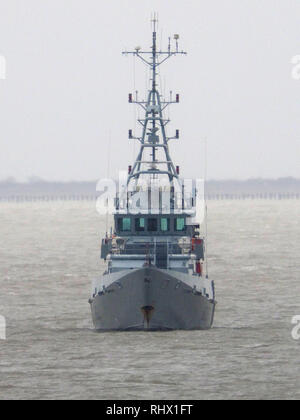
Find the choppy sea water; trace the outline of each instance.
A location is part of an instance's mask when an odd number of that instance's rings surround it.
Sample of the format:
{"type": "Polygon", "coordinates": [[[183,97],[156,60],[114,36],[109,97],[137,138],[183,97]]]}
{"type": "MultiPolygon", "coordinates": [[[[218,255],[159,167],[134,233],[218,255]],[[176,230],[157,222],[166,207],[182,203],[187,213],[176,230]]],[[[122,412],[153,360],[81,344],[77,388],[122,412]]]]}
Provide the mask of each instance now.
{"type": "Polygon", "coordinates": [[[88,302],[91,280],[105,269],[99,258],[100,237],[105,233],[105,220],[96,213],[94,202],[0,203],[0,315],[5,316],[7,324],[7,340],[0,340],[0,399],[238,399],[300,399],[300,341],[293,340],[291,318],[300,314],[300,286],[299,265],[300,243],[299,201],[209,201],[209,236],[208,244],[210,277],[215,280],[218,302],[213,330],[207,331],[94,333],[88,302]]]}

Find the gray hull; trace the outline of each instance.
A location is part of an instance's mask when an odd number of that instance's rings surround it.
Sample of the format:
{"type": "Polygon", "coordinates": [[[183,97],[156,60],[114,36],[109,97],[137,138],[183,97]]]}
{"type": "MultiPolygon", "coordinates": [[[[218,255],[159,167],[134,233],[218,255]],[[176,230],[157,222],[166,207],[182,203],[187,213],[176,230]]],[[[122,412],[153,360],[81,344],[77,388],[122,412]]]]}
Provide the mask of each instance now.
{"type": "Polygon", "coordinates": [[[91,308],[94,325],[97,330],[177,330],[210,329],[213,322],[215,307],[215,302],[198,292],[196,286],[197,278],[170,270],[163,270],[152,267],[126,271],[103,276],[101,280],[101,291],[91,301],[91,308]]]}

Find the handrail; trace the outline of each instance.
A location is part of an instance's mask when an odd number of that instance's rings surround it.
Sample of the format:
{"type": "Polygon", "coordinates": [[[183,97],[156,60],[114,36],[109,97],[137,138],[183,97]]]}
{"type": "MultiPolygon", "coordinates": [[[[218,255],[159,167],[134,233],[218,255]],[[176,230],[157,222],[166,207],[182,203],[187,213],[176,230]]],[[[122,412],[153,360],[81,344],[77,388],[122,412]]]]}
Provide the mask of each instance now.
{"type": "Polygon", "coordinates": [[[156,256],[159,251],[159,248],[166,246],[168,259],[169,261],[169,257],[173,255],[190,255],[192,251],[191,243],[190,241],[186,242],[170,242],[169,240],[163,241],[158,241],[157,238],[153,238],[153,242],[146,241],[144,242],[139,241],[135,242],[129,242],[125,240],[123,242],[117,243],[114,239],[111,247],[111,254],[130,255],[149,255],[155,258],[156,262],[156,256]]]}

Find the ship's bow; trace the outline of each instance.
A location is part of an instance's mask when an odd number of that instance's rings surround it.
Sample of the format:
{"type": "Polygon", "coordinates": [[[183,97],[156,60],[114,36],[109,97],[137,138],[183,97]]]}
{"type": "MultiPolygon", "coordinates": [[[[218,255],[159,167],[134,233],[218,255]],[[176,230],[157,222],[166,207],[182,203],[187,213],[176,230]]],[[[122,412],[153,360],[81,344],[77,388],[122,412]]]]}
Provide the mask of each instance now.
{"type": "Polygon", "coordinates": [[[146,267],[141,269],[131,270],[110,275],[103,276],[98,283],[91,303],[92,315],[96,330],[168,330],[181,329],[185,330],[198,329],[208,329],[212,326],[215,308],[215,302],[208,293],[208,288],[200,284],[201,280],[198,276],[189,276],[175,271],[158,269],[154,267],[146,267]]]}

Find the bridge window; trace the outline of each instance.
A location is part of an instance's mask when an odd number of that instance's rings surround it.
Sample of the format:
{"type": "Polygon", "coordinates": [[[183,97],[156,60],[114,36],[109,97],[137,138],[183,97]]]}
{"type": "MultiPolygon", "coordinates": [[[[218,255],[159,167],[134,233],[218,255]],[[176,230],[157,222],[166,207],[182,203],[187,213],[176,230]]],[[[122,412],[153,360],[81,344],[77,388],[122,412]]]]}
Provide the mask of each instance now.
{"type": "Polygon", "coordinates": [[[155,218],[149,218],[148,221],[148,225],[147,223],[148,230],[149,232],[153,232],[157,231],[157,219],[155,218]]]}
{"type": "Polygon", "coordinates": [[[165,232],[170,230],[170,220],[171,219],[167,218],[164,217],[160,219],[161,223],[161,231],[165,232]]]}
{"type": "Polygon", "coordinates": [[[145,231],[145,218],[136,218],[135,221],[135,229],[138,233],[139,232],[145,231]]]}
{"type": "Polygon", "coordinates": [[[122,232],[130,232],[131,230],[131,219],[127,217],[123,218],[119,218],[118,221],[118,230],[122,232]]]}
{"type": "Polygon", "coordinates": [[[183,217],[178,217],[174,219],[175,224],[174,228],[175,226],[175,231],[183,231],[185,228],[185,218],[183,217]]]}

